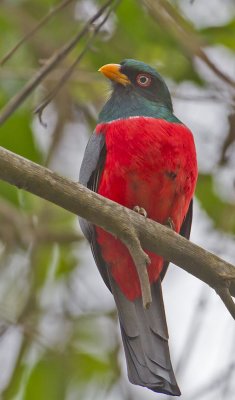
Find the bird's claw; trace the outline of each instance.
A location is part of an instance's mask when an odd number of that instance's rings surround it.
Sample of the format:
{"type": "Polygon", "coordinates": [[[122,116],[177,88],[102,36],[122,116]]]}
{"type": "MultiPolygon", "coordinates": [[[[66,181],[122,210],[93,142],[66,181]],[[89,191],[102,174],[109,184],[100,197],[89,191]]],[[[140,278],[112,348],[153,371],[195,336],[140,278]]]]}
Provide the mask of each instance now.
{"type": "Polygon", "coordinates": [[[143,216],[146,218],[147,218],[147,214],[146,210],[142,207],[140,207],[137,205],[138,206],[134,206],[133,211],[134,211],[143,216]]]}
{"type": "Polygon", "coordinates": [[[166,224],[164,225],[167,227],[173,230],[174,232],[175,230],[175,225],[172,219],[172,218],[169,217],[167,220],[166,224]]]}

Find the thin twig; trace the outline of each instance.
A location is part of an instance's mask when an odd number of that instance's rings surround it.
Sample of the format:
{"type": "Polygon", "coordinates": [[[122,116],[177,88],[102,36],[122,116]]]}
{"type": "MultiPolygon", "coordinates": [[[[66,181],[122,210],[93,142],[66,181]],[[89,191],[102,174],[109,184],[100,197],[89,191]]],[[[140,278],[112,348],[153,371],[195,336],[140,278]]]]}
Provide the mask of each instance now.
{"type": "Polygon", "coordinates": [[[28,97],[32,92],[41,82],[53,69],[57,65],[66,57],[77,44],[87,33],[92,25],[103,13],[113,2],[115,0],[108,0],[99,10],[86,24],[80,32],[76,35],[60,49],[47,61],[44,65],[26,84],[6,105],[2,110],[0,114],[0,125],[2,125],[14,112],[28,97]]]}
{"type": "Polygon", "coordinates": [[[50,10],[48,14],[47,14],[35,25],[33,29],[23,36],[15,46],[6,53],[4,57],[0,60],[0,66],[3,66],[12,56],[21,46],[23,44],[28,40],[43,26],[53,17],[70,3],[74,1],[75,0],[64,0],[59,4],[55,7],[50,10]]]}
{"type": "MultiPolygon", "coordinates": [[[[172,89],[170,86],[171,97],[179,99],[185,101],[194,101],[198,102],[205,101],[215,101],[227,104],[233,106],[235,105],[235,100],[232,98],[226,97],[226,94],[222,92],[220,88],[214,90],[210,94],[210,89],[204,94],[194,94],[194,93],[187,95],[183,92],[181,93],[178,89],[173,86],[172,89]]],[[[28,80],[29,76],[31,76],[37,70],[34,68],[24,69],[24,70],[12,68],[1,72],[2,79],[12,79],[10,80],[20,79],[24,81],[28,80]]],[[[77,71],[79,72],[73,71],[71,83],[78,83],[82,82],[84,83],[94,81],[96,82],[102,79],[98,75],[98,77],[94,73],[82,70],[77,71]]],[[[57,82],[61,79],[62,75],[66,73],[67,70],[68,69],[62,66],[61,68],[56,68],[52,75],[47,78],[47,82],[57,82]]]]}
{"type": "Polygon", "coordinates": [[[190,57],[196,56],[202,60],[214,73],[218,77],[226,83],[232,88],[235,89],[235,81],[218,68],[210,59],[205,52],[202,46],[202,42],[191,29],[188,28],[188,24],[186,22],[183,18],[169,2],[165,0],[158,0],[158,2],[151,0],[142,0],[150,12],[150,14],[154,20],[161,24],[162,27],[172,34],[190,57]]]}
{"type": "Polygon", "coordinates": [[[174,94],[174,92],[170,95],[174,98],[184,101],[206,102],[209,101],[224,103],[229,105],[234,106],[234,100],[223,97],[218,93],[218,95],[214,94],[202,95],[195,95],[197,94],[188,95],[175,92],[174,94]]]}
{"type": "Polygon", "coordinates": [[[149,308],[152,302],[152,299],[149,279],[147,271],[147,266],[151,263],[149,256],[144,252],[139,241],[138,234],[134,231],[128,228],[127,233],[125,243],[135,264],[140,283],[142,296],[142,300],[144,308],[147,309],[149,308]]]}
{"type": "Polygon", "coordinates": [[[230,294],[228,287],[218,287],[220,288],[215,288],[215,289],[217,293],[220,297],[225,306],[235,321],[235,304],[230,294]]]}
{"type": "Polygon", "coordinates": [[[223,301],[233,316],[235,315],[235,305],[229,297],[235,295],[235,267],[222,259],[187,240],[166,227],[149,219],[144,218],[135,212],[124,207],[91,191],[80,184],[61,177],[52,171],[23,158],[5,149],[0,146],[0,179],[28,191],[88,220],[93,224],[99,226],[119,239],[126,245],[130,234],[132,252],[139,253],[139,241],[144,248],[157,254],[174,263],[206,283],[216,290],[228,286],[228,291],[221,293],[223,301]],[[133,233],[137,235],[133,241],[133,233]]]}
{"type": "Polygon", "coordinates": [[[64,85],[72,74],[75,68],[79,63],[88,49],[90,45],[90,41],[88,41],[82,51],[73,63],[66,71],[62,76],[57,84],[53,89],[45,98],[34,110],[33,112],[38,115],[41,124],[45,126],[45,124],[42,119],[42,115],[43,111],[47,106],[53,99],[64,85]]]}
{"type": "MultiPolygon", "coordinates": [[[[234,376],[233,371],[234,373],[233,368],[229,368],[228,372],[224,379],[223,384],[221,388],[221,397],[223,400],[227,400],[231,399],[231,396],[232,390],[231,386],[233,386],[233,378],[234,376]]],[[[233,333],[233,338],[229,351],[229,359],[230,361],[232,357],[234,361],[235,349],[235,340],[234,335],[233,333]]]]}
{"type": "Polygon", "coordinates": [[[36,240],[40,243],[53,243],[66,244],[70,244],[76,242],[82,241],[83,237],[75,232],[56,232],[43,229],[36,229],[34,233],[35,237],[35,241],[36,240]]]}
{"type": "Polygon", "coordinates": [[[95,37],[101,28],[107,20],[111,13],[121,0],[117,0],[114,3],[113,7],[111,7],[102,21],[98,26],[93,29],[90,39],[89,37],[85,46],[84,46],[82,51],[81,52],[72,64],[65,72],[61,77],[59,81],[55,86],[53,89],[46,97],[36,108],[34,111],[35,114],[38,114],[40,122],[43,124],[42,117],[42,113],[45,108],[52,100],[72,75],[75,69],[85,54],[89,49],[95,37]]]}
{"type": "Polygon", "coordinates": [[[82,236],[75,232],[68,231],[58,232],[58,230],[53,230],[47,227],[45,223],[41,224],[34,224],[31,217],[29,217],[19,212],[19,210],[2,199],[0,201],[0,236],[2,239],[7,241],[9,238],[9,232],[7,231],[7,227],[11,228],[12,235],[11,233],[10,239],[18,242],[24,247],[28,247],[33,239],[38,243],[52,243],[69,244],[83,240],[82,236]]]}
{"type": "Polygon", "coordinates": [[[182,371],[187,369],[187,365],[189,361],[196,344],[198,338],[201,331],[200,330],[203,324],[203,319],[205,315],[204,311],[208,303],[208,291],[204,285],[199,296],[197,303],[191,313],[191,316],[187,336],[184,343],[184,347],[180,356],[180,358],[176,365],[175,371],[177,376],[182,375],[182,371]]]}

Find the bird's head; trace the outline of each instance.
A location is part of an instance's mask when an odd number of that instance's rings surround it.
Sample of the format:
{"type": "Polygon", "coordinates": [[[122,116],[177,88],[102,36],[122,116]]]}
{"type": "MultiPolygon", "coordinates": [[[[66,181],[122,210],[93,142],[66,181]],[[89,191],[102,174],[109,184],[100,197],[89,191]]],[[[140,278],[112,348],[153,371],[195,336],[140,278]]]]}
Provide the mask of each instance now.
{"type": "Polygon", "coordinates": [[[166,84],[160,74],[153,68],[142,62],[131,59],[125,59],[119,64],[107,64],[98,69],[101,73],[111,80],[113,89],[112,95],[109,101],[104,108],[103,112],[107,113],[110,107],[113,108],[114,114],[123,113],[125,118],[128,113],[129,116],[142,115],[157,117],[157,113],[166,110],[169,114],[173,111],[172,106],[171,97],[166,84]]]}

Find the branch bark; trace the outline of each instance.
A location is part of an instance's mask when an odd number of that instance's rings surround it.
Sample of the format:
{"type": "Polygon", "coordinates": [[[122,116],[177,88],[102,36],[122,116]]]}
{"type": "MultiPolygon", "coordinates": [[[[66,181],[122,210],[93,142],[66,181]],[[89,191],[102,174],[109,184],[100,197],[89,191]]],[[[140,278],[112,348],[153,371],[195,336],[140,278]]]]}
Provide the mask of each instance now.
{"type": "MultiPolygon", "coordinates": [[[[142,247],[162,256],[206,283],[217,291],[232,316],[235,317],[235,306],[230,296],[235,296],[235,267],[222,259],[187,240],[166,227],[134,212],[89,190],[80,184],[66,179],[47,169],[0,147],[0,179],[20,188],[28,191],[65,209],[88,220],[92,223],[101,227],[123,241],[128,247],[133,256],[133,242],[140,242],[142,247]]],[[[136,256],[141,255],[139,260],[143,260],[142,248],[137,246],[135,246],[136,256]]]]}

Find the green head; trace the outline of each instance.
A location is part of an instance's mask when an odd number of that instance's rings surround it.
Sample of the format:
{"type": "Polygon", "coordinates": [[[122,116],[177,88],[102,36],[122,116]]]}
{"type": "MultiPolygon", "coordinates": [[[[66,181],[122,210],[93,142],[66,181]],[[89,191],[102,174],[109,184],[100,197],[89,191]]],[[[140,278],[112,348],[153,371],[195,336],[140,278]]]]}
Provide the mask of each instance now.
{"type": "Polygon", "coordinates": [[[147,116],[166,119],[170,121],[178,122],[177,118],[173,115],[173,110],[171,98],[167,85],[159,73],[153,68],[143,62],[130,59],[125,59],[119,64],[109,64],[105,65],[98,70],[111,80],[112,84],[112,95],[104,107],[100,114],[99,122],[105,122],[116,119],[125,118],[132,116],[147,116]]]}

